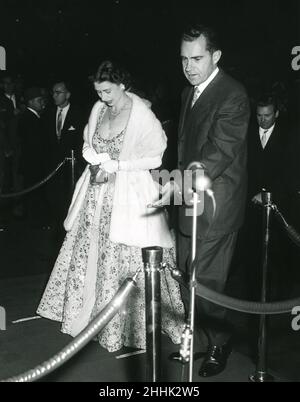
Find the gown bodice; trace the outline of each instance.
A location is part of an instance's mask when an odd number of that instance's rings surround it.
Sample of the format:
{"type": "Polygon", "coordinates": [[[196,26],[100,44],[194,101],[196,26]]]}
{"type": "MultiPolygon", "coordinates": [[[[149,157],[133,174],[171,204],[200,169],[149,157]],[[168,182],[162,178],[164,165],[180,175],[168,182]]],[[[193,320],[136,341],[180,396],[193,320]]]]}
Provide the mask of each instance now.
{"type": "Polygon", "coordinates": [[[98,120],[96,129],[92,140],[92,144],[97,153],[108,153],[111,159],[117,160],[119,157],[124,139],[125,129],[120,132],[119,134],[109,139],[102,138],[101,133],[101,124],[102,120],[105,110],[100,113],[98,120]]]}

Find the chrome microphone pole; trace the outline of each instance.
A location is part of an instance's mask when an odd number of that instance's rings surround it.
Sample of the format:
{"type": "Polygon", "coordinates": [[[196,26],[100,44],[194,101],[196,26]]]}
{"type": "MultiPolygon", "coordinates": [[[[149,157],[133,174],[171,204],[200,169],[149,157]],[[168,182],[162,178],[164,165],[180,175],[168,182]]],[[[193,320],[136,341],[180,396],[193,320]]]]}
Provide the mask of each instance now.
{"type": "Polygon", "coordinates": [[[194,190],[192,199],[193,207],[193,219],[192,230],[191,253],[190,273],[189,284],[190,295],[189,302],[189,307],[186,324],[182,336],[182,341],[180,351],[180,359],[182,363],[189,363],[188,378],[188,383],[193,381],[194,346],[195,308],[196,284],[196,263],[195,265],[196,257],[197,231],[197,208],[199,201],[199,197],[198,193],[194,190]]]}
{"type": "Polygon", "coordinates": [[[186,168],[192,172],[191,177],[192,184],[191,187],[187,186],[192,192],[192,204],[193,208],[192,221],[191,255],[190,268],[189,275],[190,273],[189,287],[190,291],[189,308],[186,326],[182,338],[183,338],[180,351],[181,361],[186,363],[189,362],[189,368],[188,381],[192,383],[194,358],[194,344],[195,322],[195,308],[196,286],[196,272],[197,266],[196,262],[197,248],[197,220],[201,199],[199,193],[202,194],[211,187],[211,181],[204,173],[203,166],[198,162],[193,162],[186,168]]]}
{"type": "Polygon", "coordinates": [[[196,266],[195,262],[196,258],[197,233],[197,210],[199,199],[199,194],[195,191],[193,193],[193,214],[192,235],[191,254],[190,291],[189,321],[190,331],[190,340],[189,363],[189,382],[192,382],[193,372],[193,366],[194,360],[193,356],[194,346],[195,309],[196,284],[196,266]]]}

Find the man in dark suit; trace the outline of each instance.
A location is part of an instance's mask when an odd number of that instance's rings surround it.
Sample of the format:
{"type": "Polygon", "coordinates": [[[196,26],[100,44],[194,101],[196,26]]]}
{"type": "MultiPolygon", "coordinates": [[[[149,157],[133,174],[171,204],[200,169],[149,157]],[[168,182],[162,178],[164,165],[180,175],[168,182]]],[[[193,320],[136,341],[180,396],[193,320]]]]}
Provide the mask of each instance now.
{"type": "MultiPolygon", "coordinates": [[[[288,222],[300,233],[300,156],[300,138],[299,134],[300,130],[300,125],[299,116],[297,116],[299,120],[290,125],[291,136],[290,136],[286,154],[287,156],[285,166],[286,167],[284,177],[287,188],[287,205],[283,211],[288,222]]],[[[300,272],[299,268],[300,254],[300,248],[293,244],[291,244],[290,253],[290,269],[288,275],[284,276],[290,278],[289,296],[290,298],[292,292],[296,295],[300,293],[300,272]]]]}
{"type": "MultiPolygon", "coordinates": [[[[25,97],[27,108],[22,114],[19,120],[18,129],[18,135],[21,146],[21,152],[19,168],[20,173],[23,177],[24,188],[28,188],[38,183],[44,178],[46,173],[45,166],[46,143],[40,116],[43,109],[43,101],[41,89],[33,87],[25,90],[25,97]]],[[[45,223],[46,209],[45,200],[44,187],[40,187],[26,195],[26,215],[32,225],[39,225],[45,223]]]]}
{"type": "MultiPolygon", "coordinates": [[[[83,139],[83,129],[86,122],[80,109],[79,109],[71,103],[71,90],[66,82],[62,81],[54,84],[53,89],[53,99],[55,107],[48,110],[44,117],[44,124],[47,137],[48,145],[47,163],[49,172],[57,167],[57,165],[67,157],[71,157],[71,152],[73,149],[76,160],[76,169],[75,174],[77,179],[83,169],[82,149],[83,139]]],[[[71,165],[68,161],[54,177],[47,186],[48,199],[51,207],[53,222],[58,228],[59,240],[63,234],[62,227],[63,221],[66,216],[71,196],[71,165]]]]}
{"type": "MultiPolygon", "coordinates": [[[[218,68],[218,63],[221,57],[221,51],[214,31],[204,26],[196,26],[188,29],[182,36],[181,49],[181,57],[184,74],[191,85],[183,91],[181,115],[179,124],[178,157],[179,168],[182,174],[192,161],[198,161],[212,182],[212,188],[216,201],[216,211],[214,216],[211,199],[204,194],[204,211],[197,219],[198,228],[196,280],[220,293],[224,290],[238,230],[243,220],[247,181],[246,172],[246,159],[247,145],[246,138],[249,116],[249,105],[246,93],[243,86],[218,68]]],[[[196,296],[196,323],[199,329],[203,329],[208,339],[208,349],[199,372],[200,376],[206,377],[216,375],[224,369],[231,350],[230,333],[225,321],[225,310],[196,296]]],[[[186,206],[180,206],[179,211],[178,260],[180,269],[185,271],[189,269],[192,227],[192,218],[186,206]]],[[[182,288],[182,297],[187,307],[189,296],[182,288]]]]}
{"type": "MultiPolygon", "coordinates": [[[[273,200],[284,212],[288,204],[286,173],[286,154],[289,141],[289,132],[281,120],[276,98],[271,95],[265,94],[256,102],[256,121],[251,122],[248,134],[248,174],[249,180],[247,209],[245,227],[246,236],[245,243],[248,251],[246,256],[247,276],[246,298],[259,300],[261,289],[262,229],[262,208],[255,204],[261,204],[262,200],[261,193],[263,189],[271,193],[273,200]]],[[[285,284],[283,278],[279,279],[284,271],[284,267],[287,263],[287,254],[288,240],[277,221],[273,219],[270,226],[271,230],[269,256],[268,298],[277,300],[284,292],[285,284]]]]}
{"type": "Polygon", "coordinates": [[[20,145],[18,141],[17,129],[18,121],[20,114],[25,108],[24,103],[23,105],[20,98],[16,93],[16,83],[14,77],[7,72],[2,78],[1,82],[3,89],[2,93],[0,95],[0,111],[4,125],[5,147],[6,147],[5,152],[5,183],[6,191],[11,191],[12,189],[15,191],[19,190],[18,185],[19,187],[18,167],[20,154],[20,145]]]}
{"type": "Polygon", "coordinates": [[[53,85],[53,99],[55,107],[50,109],[45,115],[44,119],[50,147],[49,156],[52,167],[56,167],[58,163],[62,161],[66,157],[71,157],[71,151],[72,149],[78,162],[82,160],[82,148],[84,123],[82,113],[71,101],[71,92],[67,83],[65,82],[59,82],[53,85]]]}
{"type": "MultiPolygon", "coordinates": [[[[6,142],[5,135],[5,127],[4,122],[2,119],[1,109],[0,111],[0,193],[2,193],[3,187],[4,177],[5,157],[6,142]]],[[[0,232],[5,230],[5,226],[3,222],[2,221],[2,201],[0,198],[0,232]]]]}
{"type": "Polygon", "coordinates": [[[0,110],[0,192],[2,192],[3,182],[4,177],[5,157],[6,144],[5,129],[4,119],[2,118],[2,114],[0,110]]]}
{"type": "Polygon", "coordinates": [[[252,123],[249,128],[248,143],[248,158],[249,188],[248,193],[250,197],[261,203],[261,192],[263,188],[272,193],[276,201],[280,201],[283,194],[283,164],[285,155],[285,151],[288,144],[288,134],[284,129],[280,123],[278,123],[279,113],[276,100],[273,96],[265,95],[258,100],[256,107],[256,123],[252,123]]]}

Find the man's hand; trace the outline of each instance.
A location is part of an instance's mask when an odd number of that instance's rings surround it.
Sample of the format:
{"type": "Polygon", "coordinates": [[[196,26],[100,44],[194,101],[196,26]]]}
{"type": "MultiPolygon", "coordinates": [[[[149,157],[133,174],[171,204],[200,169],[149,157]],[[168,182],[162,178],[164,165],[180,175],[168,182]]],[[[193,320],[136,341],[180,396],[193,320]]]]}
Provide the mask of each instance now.
{"type": "Polygon", "coordinates": [[[180,193],[177,184],[173,181],[166,183],[161,189],[161,198],[158,200],[154,200],[153,203],[148,205],[148,208],[161,208],[163,207],[171,204],[171,200],[174,195],[175,191],[176,192],[180,193]]]}
{"type": "Polygon", "coordinates": [[[261,193],[259,193],[253,197],[252,200],[253,203],[262,205],[262,197],[261,193]]]}

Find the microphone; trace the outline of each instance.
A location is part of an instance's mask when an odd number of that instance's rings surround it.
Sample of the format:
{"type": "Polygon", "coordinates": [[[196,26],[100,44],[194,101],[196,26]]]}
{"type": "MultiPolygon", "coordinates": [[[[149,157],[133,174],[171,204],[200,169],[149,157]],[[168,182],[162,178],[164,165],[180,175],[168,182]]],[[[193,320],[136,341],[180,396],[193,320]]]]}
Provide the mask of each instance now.
{"type": "Polygon", "coordinates": [[[192,172],[192,186],[191,190],[197,193],[206,192],[206,193],[210,198],[212,202],[213,206],[213,218],[215,217],[216,209],[217,207],[216,202],[212,188],[212,182],[208,175],[205,172],[205,166],[201,163],[197,161],[193,161],[188,165],[187,170],[193,171],[192,172]]]}
{"type": "Polygon", "coordinates": [[[193,171],[192,172],[192,188],[195,192],[199,192],[206,191],[209,193],[211,192],[212,183],[211,180],[205,172],[205,170],[204,165],[197,161],[193,161],[188,165],[187,170],[193,171]]]}

